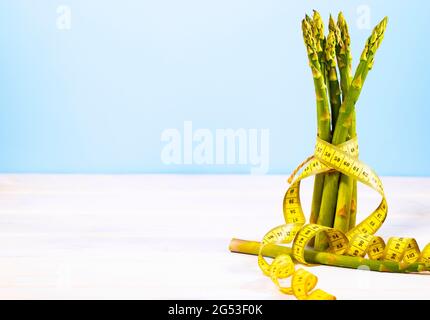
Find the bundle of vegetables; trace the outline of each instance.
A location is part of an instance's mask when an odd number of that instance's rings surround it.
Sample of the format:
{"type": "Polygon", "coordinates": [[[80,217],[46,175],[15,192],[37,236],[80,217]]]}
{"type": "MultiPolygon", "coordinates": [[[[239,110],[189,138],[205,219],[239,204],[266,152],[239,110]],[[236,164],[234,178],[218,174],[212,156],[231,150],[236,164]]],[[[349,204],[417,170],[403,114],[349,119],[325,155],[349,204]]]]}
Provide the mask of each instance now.
{"type": "Polygon", "coordinates": [[[284,198],[283,207],[285,224],[276,227],[266,233],[261,242],[233,239],[230,244],[230,251],[258,255],[258,265],[265,275],[269,276],[281,292],[294,295],[299,299],[334,299],[335,297],[319,289],[312,291],[318,279],[311,273],[303,269],[294,269],[297,263],[305,265],[311,263],[350,268],[357,268],[364,265],[373,271],[390,272],[418,272],[430,270],[430,242],[421,251],[415,239],[402,237],[391,237],[386,242],[375,234],[385,220],[388,210],[387,202],[381,181],[375,172],[358,158],[358,149],[356,133],[355,106],[368,73],[372,69],[376,52],[383,38],[387,23],[387,18],[383,19],[373,30],[366,42],[354,75],[352,75],[352,62],[348,27],[342,13],[338,14],[337,24],[330,15],[327,37],[325,36],[323,22],[318,12],[314,11],[313,18],[306,15],[302,22],[303,37],[313,78],[316,98],[317,116],[317,140],[314,155],[306,159],[293,173],[289,180],[290,184],[284,198]],[[363,183],[381,195],[382,199],[378,207],[366,218],[356,225],[357,199],[357,182],[363,183]],[[300,180],[315,175],[310,221],[307,225],[300,201],[300,180]],[[292,277],[291,286],[285,286],[278,280],[292,277]],[[274,259],[269,263],[264,257],[270,257],[274,259]],[[289,243],[293,244],[291,248],[283,245],[289,243]]]}
{"type": "MultiPolygon", "coordinates": [[[[324,26],[319,12],[315,11],[312,19],[308,15],[302,22],[303,35],[313,76],[316,96],[317,111],[318,137],[334,145],[338,145],[356,136],[355,104],[359,96],[368,72],[372,67],[375,54],[383,38],[388,18],[383,19],[375,28],[367,41],[353,79],[351,70],[352,62],[348,26],[342,13],[339,13],[337,24],[330,15],[328,36],[324,36],[324,26]]],[[[316,175],[314,183],[310,222],[334,228],[346,232],[355,227],[357,207],[357,182],[348,176],[337,172],[330,172],[316,175]]],[[[315,239],[315,249],[324,249],[326,245],[323,234],[315,239]]]]}

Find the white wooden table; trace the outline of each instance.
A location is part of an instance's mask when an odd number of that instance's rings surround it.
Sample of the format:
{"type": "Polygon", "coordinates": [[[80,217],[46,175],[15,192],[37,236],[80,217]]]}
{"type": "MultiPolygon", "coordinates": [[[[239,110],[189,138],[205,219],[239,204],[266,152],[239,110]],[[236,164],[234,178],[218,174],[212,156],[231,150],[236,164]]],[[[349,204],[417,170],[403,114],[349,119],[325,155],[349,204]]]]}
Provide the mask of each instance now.
{"type": "MultiPolygon", "coordinates": [[[[0,175],[0,299],[79,299],[158,299],[292,299],[278,292],[270,280],[262,275],[257,265],[256,257],[229,253],[228,246],[231,237],[259,240],[269,228],[282,223],[282,198],[287,186],[286,176],[174,175],[0,175]]],[[[318,286],[342,299],[376,299],[380,298],[407,299],[430,299],[430,275],[386,274],[320,266],[311,269],[320,279],[318,286]]],[[[383,178],[390,208],[387,220],[379,234],[385,237],[392,235],[415,237],[422,247],[430,240],[430,178],[383,178]]],[[[377,194],[364,187],[360,189],[359,207],[360,217],[366,216],[379,201],[377,194]]],[[[302,198],[305,208],[309,207],[312,182],[304,181],[302,198]]]]}

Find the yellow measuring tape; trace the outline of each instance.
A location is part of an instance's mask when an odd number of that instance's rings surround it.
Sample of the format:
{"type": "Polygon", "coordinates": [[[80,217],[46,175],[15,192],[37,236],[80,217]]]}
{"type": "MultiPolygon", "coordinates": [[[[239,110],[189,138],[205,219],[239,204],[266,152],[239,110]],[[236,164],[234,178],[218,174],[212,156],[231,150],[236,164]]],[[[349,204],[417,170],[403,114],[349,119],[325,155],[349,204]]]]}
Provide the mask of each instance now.
{"type": "Polygon", "coordinates": [[[421,252],[414,238],[391,237],[386,244],[382,238],[374,235],[383,223],[387,215],[388,209],[381,180],[373,170],[358,159],[358,145],[356,137],[340,145],[336,146],[317,138],[314,155],[306,160],[295,170],[289,180],[290,186],[285,195],[283,205],[285,224],[275,227],[266,234],[261,242],[258,258],[258,264],[265,275],[269,276],[278,288],[284,293],[294,295],[300,300],[313,299],[336,299],[333,295],[319,289],[313,290],[317,283],[317,277],[304,269],[295,270],[295,261],[307,265],[304,257],[305,247],[318,233],[323,233],[327,236],[329,247],[329,252],[345,255],[363,257],[367,255],[369,259],[394,261],[406,266],[415,262],[430,263],[430,243],[421,252]],[[339,230],[315,224],[307,224],[300,202],[300,181],[313,175],[333,170],[340,172],[370,187],[381,195],[382,199],[378,207],[364,220],[345,234],[339,230]],[[262,254],[265,247],[270,244],[284,244],[292,242],[293,256],[282,254],[278,256],[269,263],[262,254]],[[279,281],[292,276],[291,286],[283,286],[279,281]]]}

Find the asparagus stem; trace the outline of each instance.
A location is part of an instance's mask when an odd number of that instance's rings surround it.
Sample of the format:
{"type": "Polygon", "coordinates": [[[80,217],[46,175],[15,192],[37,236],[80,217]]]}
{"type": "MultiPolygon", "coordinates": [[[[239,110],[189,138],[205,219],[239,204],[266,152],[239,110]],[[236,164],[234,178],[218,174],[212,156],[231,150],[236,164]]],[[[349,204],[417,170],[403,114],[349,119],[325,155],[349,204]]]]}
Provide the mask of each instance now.
{"type": "Polygon", "coordinates": [[[351,198],[350,213],[349,227],[348,230],[349,230],[353,229],[356,225],[357,205],[358,204],[357,197],[358,193],[357,192],[357,181],[355,180],[353,180],[352,199],[351,198]]]}
{"type": "MultiPolygon", "coordinates": [[[[336,207],[338,194],[339,180],[339,176],[338,172],[328,172],[325,177],[322,196],[320,210],[317,222],[320,225],[331,227],[333,227],[334,221],[334,215],[336,207]]],[[[325,234],[319,233],[315,238],[315,243],[314,248],[321,251],[325,250],[329,246],[325,234]]]]}
{"type": "MultiPolygon", "coordinates": [[[[352,57],[350,51],[350,38],[347,24],[341,11],[338,16],[338,22],[337,26],[331,18],[330,21],[329,27],[336,35],[337,44],[336,47],[336,54],[338,62],[341,83],[342,97],[344,101],[351,82],[352,77],[351,73],[352,57]]],[[[354,207],[354,213],[356,207],[355,203],[356,195],[356,188],[355,190],[355,200],[353,195],[354,185],[356,186],[356,181],[347,175],[341,174],[338,190],[337,202],[335,211],[334,228],[338,229],[344,232],[349,230],[352,223],[355,225],[355,217],[353,222],[351,221],[352,207],[354,207]]],[[[349,138],[352,138],[356,136],[355,125],[353,125],[349,132],[349,138]]],[[[355,109],[353,112],[353,122],[355,123],[355,109]]]]}
{"type": "MultiPolygon", "coordinates": [[[[385,260],[374,260],[358,257],[339,255],[330,253],[311,250],[306,249],[304,252],[305,259],[308,263],[356,269],[363,266],[367,266],[371,271],[389,272],[404,273],[413,272],[430,271],[430,267],[428,264],[420,263],[415,263],[405,266],[397,262],[385,260]]],[[[259,242],[236,239],[232,239],[229,246],[231,252],[255,255],[258,255],[261,245],[259,242]]],[[[293,256],[293,252],[292,248],[273,244],[271,244],[264,247],[262,254],[267,257],[275,258],[277,256],[281,254],[288,254],[293,256]]]]}
{"type": "MultiPolygon", "coordinates": [[[[347,54],[346,58],[347,60],[347,71],[349,78],[347,81],[348,89],[351,82],[351,64],[352,58],[350,52],[350,40],[348,28],[347,24],[344,18],[342,13],[340,11],[338,22],[340,26],[342,37],[344,38],[345,46],[347,54]]],[[[350,206],[350,213],[349,230],[355,227],[356,222],[357,206],[358,202],[357,201],[357,181],[353,180],[351,205],[350,206]]],[[[352,116],[352,123],[350,133],[351,139],[357,136],[356,130],[356,114],[355,107],[352,116]]],[[[346,96],[347,91],[345,91],[346,96]]]]}
{"type": "Polygon", "coordinates": [[[333,227],[345,233],[349,230],[350,222],[351,205],[353,189],[353,179],[347,175],[341,174],[338,189],[337,204],[336,202],[335,216],[334,220],[333,227]]]}
{"type": "MultiPolygon", "coordinates": [[[[326,92],[326,86],[324,78],[324,74],[321,63],[320,64],[323,40],[321,40],[319,35],[321,27],[316,28],[316,24],[307,15],[302,22],[302,28],[304,41],[307,51],[309,62],[312,72],[316,97],[317,115],[317,125],[318,135],[322,140],[331,141],[330,118],[329,104],[326,92]],[[318,39],[313,35],[318,33],[318,39]]],[[[320,206],[324,181],[324,174],[319,174],[315,177],[311,212],[311,216],[310,220],[316,222],[320,206]]]]}
{"type": "MultiPolygon", "coordinates": [[[[366,42],[365,47],[360,58],[360,62],[357,68],[353,79],[344,100],[341,105],[332,140],[332,144],[337,145],[345,142],[352,124],[352,116],[355,106],[355,104],[358,99],[365,80],[370,69],[372,68],[375,54],[383,38],[388,18],[384,18],[374,29],[371,35],[366,42]]],[[[340,174],[337,172],[326,174],[324,181],[323,193],[320,211],[317,223],[326,226],[332,226],[336,207],[340,174]]],[[[322,237],[316,237],[315,246],[316,250],[324,250],[327,246],[327,241],[322,237]]]]}
{"type": "Polygon", "coordinates": [[[310,223],[317,223],[321,204],[325,175],[324,173],[321,173],[316,175],[315,174],[313,192],[312,197],[312,201],[310,219],[310,223]]]}

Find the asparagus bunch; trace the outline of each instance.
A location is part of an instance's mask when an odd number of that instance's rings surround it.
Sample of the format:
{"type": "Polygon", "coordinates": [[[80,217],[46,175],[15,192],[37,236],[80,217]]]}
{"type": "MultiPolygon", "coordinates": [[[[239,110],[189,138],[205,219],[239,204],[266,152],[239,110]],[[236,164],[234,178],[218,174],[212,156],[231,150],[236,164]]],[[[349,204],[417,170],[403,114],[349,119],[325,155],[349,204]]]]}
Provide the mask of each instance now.
{"type": "MultiPolygon", "coordinates": [[[[383,19],[375,28],[366,43],[353,79],[351,69],[352,61],[350,49],[350,38],[347,24],[342,14],[338,14],[337,25],[331,15],[329,22],[329,32],[326,39],[324,35],[324,29],[321,17],[315,10],[312,19],[307,15],[302,22],[303,37],[306,46],[313,77],[316,96],[318,133],[319,138],[337,145],[356,136],[355,106],[368,73],[372,67],[375,54],[383,38],[388,18],[383,19]]],[[[348,176],[335,172],[323,173],[315,177],[310,222],[336,228],[345,232],[355,226],[355,222],[357,191],[356,182],[348,176]]],[[[326,241],[323,234],[315,239],[315,248],[320,250],[325,249],[326,241]]]]}
{"type": "MultiPolygon", "coordinates": [[[[335,214],[334,227],[344,232],[346,232],[355,226],[356,203],[357,191],[357,182],[348,176],[342,174],[340,178],[336,208],[335,214]]],[[[342,90],[342,95],[344,99],[351,83],[352,75],[352,57],[350,51],[350,40],[348,26],[341,11],[338,16],[338,21],[337,26],[331,18],[329,28],[337,34],[337,40],[336,53],[339,67],[340,79],[340,83],[342,90]]],[[[349,133],[350,140],[356,136],[356,131],[355,127],[356,119],[354,109],[352,117],[352,124],[349,133]]]]}

